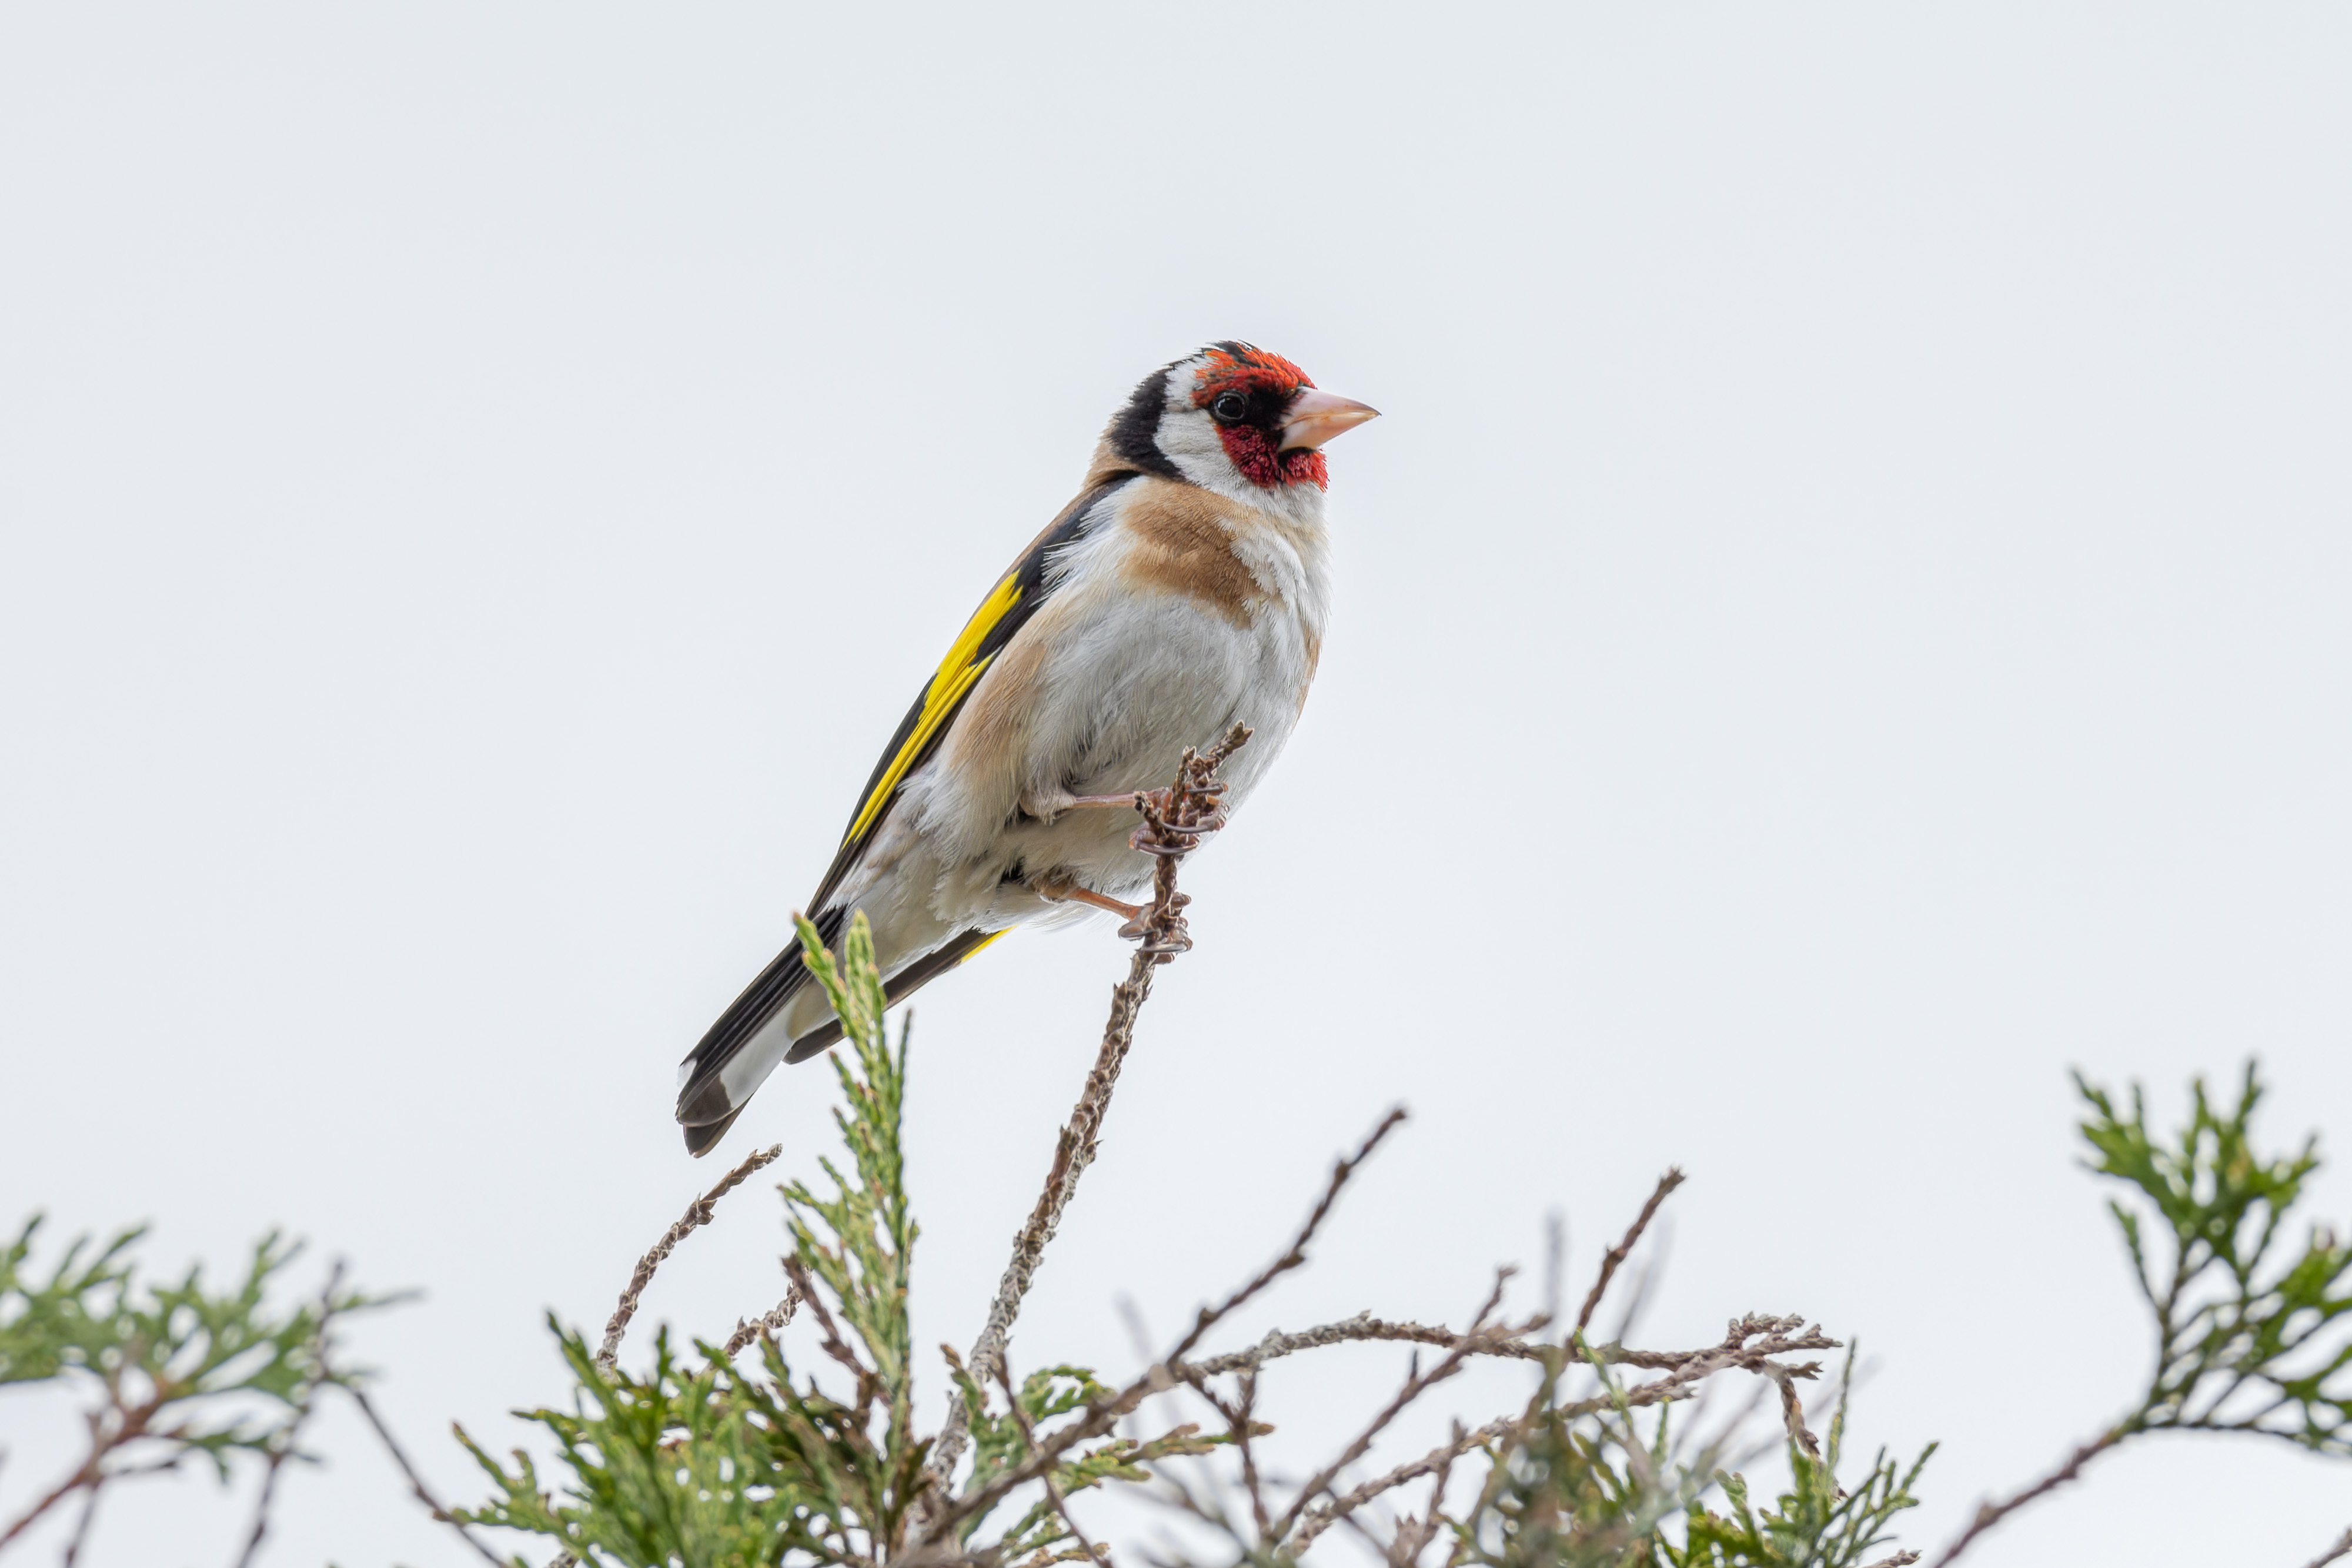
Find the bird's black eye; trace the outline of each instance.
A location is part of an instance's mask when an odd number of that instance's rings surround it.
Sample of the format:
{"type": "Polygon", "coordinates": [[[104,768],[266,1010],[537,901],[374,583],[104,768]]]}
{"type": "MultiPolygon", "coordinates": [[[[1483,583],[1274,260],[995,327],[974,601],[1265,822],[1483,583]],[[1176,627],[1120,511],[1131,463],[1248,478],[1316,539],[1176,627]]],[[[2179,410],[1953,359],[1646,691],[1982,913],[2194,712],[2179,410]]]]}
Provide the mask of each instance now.
{"type": "Polygon", "coordinates": [[[1235,392],[1225,392],[1214,398],[1210,405],[1210,412],[1218,422],[1229,424],[1240,422],[1248,412],[1248,400],[1244,395],[1235,392]]]}

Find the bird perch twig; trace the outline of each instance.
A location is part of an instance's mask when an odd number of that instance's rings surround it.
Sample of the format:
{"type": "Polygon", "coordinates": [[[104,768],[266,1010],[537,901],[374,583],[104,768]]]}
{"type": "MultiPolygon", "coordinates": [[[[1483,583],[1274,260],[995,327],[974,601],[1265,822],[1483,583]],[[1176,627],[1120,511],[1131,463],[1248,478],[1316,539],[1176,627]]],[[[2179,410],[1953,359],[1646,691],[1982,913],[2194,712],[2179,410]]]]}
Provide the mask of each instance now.
{"type": "MultiPolygon", "coordinates": [[[[974,1379],[994,1380],[1012,1326],[1083,1172],[1097,1155],[1099,1133],[1120,1071],[1132,1043],[1136,1019],[1150,993],[1151,971],[1192,946],[1181,911],[1190,900],[1175,888],[1178,864],[1207,834],[1224,825],[1220,803],[1227,787],[1216,769],[1248,740],[1251,729],[1239,723],[1204,754],[1187,747],[1170,789],[1137,792],[1135,805],[1145,820],[1129,840],[1134,849],[1157,856],[1152,899],[1139,921],[1142,934],[1126,978],[1114,987],[1111,1007],[1098,1054],[1067,1124],[1061,1129],[1045,1182],[1033,1210],[1014,1239],[1012,1256],[968,1363],[974,1379]]],[[[948,1419],[926,1464],[941,1495],[970,1438],[964,1401],[951,1395],[948,1419]]]]}

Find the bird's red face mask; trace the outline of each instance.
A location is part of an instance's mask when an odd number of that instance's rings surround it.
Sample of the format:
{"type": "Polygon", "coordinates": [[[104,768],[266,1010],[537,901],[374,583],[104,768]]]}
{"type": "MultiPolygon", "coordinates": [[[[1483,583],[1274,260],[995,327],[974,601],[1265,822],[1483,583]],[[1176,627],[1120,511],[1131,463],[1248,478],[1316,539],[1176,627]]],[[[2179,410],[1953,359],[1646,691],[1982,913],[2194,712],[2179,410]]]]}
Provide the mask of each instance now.
{"type": "Polygon", "coordinates": [[[1366,405],[1318,391],[1303,371],[1285,358],[1244,343],[1207,350],[1206,363],[1197,373],[1192,404],[1210,414],[1233,466],[1250,483],[1267,488],[1307,483],[1328,488],[1328,469],[1320,445],[1376,413],[1366,405]]]}

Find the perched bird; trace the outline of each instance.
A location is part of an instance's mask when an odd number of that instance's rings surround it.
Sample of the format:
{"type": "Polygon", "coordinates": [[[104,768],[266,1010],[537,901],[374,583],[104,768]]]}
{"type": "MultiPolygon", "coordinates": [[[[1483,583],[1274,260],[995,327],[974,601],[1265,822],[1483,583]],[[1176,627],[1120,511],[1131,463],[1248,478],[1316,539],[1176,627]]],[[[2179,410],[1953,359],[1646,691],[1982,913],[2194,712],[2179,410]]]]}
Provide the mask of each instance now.
{"type": "MultiPolygon", "coordinates": [[[[1129,847],[1132,792],[1167,784],[1185,746],[1213,743],[1238,720],[1253,727],[1252,743],[1225,768],[1227,812],[1247,794],[1295,727],[1318,664],[1329,596],[1324,443],[1376,414],[1370,407],[1321,391],[1291,361],[1242,341],[1223,341],[1148,375],[1106,428],[1079,492],[986,595],[892,737],[806,911],[824,941],[834,946],[854,909],[866,913],[887,995],[894,1003],[966,959],[1007,928],[1110,911],[1134,921],[1152,860],[1129,847]]],[[[838,1041],[841,1031],[794,941],[753,980],[683,1061],[677,1115],[692,1155],[712,1148],[779,1061],[801,1062],[838,1041]]]]}

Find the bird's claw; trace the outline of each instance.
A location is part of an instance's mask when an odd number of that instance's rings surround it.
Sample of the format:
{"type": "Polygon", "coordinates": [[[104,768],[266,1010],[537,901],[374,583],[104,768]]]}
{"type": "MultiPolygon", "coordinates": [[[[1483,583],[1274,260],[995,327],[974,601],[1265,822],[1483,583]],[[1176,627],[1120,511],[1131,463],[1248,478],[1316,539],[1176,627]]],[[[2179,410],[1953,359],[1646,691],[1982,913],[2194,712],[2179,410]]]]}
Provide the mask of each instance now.
{"type": "Polygon", "coordinates": [[[1180,911],[1192,901],[1188,894],[1174,893],[1165,905],[1147,905],[1118,929],[1118,935],[1123,939],[1153,942],[1168,939],[1182,941],[1182,947],[1165,949],[1148,946],[1147,951],[1181,951],[1190,947],[1190,940],[1182,935],[1184,923],[1180,911]],[[1155,915],[1160,916],[1160,929],[1155,930],[1155,915]]]}
{"type": "Polygon", "coordinates": [[[1221,742],[1203,754],[1187,747],[1172,787],[1137,792],[1133,804],[1145,819],[1130,836],[1131,849],[1159,857],[1161,862],[1154,875],[1155,898],[1120,930],[1120,936],[1141,943],[1138,952],[1156,964],[1166,964],[1192,946],[1181,911],[1192,900],[1173,887],[1175,862],[1227,823],[1221,803],[1229,785],[1215,773],[1218,767],[1247,740],[1250,731],[1236,724],[1221,742]]]}

